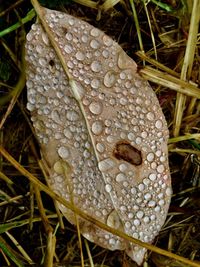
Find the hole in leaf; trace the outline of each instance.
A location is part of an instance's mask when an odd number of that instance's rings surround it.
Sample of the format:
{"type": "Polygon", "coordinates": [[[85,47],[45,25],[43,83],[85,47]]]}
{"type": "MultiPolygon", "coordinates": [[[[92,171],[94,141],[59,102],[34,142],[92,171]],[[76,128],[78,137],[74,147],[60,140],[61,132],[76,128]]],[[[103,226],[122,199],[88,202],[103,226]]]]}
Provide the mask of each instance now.
{"type": "Polygon", "coordinates": [[[56,63],[52,60],[51,61],[50,59],[49,64],[52,68],[55,64],[56,63]]]}
{"type": "Polygon", "coordinates": [[[140,151],[127,142],[125,141],[121,141],[116,144],[113,154],[114,152],[114,155],[117,159],[126,161],[133,165],[137,165],[135,166],[141,165],[142,161],[142,158],[141,151],[140,151]]]}

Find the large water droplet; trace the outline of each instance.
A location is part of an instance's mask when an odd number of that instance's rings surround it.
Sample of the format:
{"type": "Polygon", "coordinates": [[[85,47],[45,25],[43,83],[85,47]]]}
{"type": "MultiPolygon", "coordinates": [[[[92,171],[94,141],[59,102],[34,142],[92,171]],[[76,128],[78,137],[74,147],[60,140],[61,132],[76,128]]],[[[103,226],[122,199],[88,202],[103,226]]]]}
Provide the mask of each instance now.
{"type": "Polygon", "coordinates": [[[101,114],[103,110],[103,106],[101,102],[94,102],[96,101],[92,102],[89,106],[89,110],[94,114],[97,115],[101,114]]]}
{"type": "Polygon", "coordinates": [[[78,51],[75,56],[77,60],[81,61],[84,60],[85,56],[81,51],[78,51]]]}
{"type": "Polygon", "coordinates": [[[91,40],[90,44],[91,48],[96,49],[98,49],[100,45],[98,41],[94,39],[92,40],[91,40]]]}
{"type": "Polygon", "coordinates": [[[58,151],[59,156],[64,159],[68,158],[70,154],[69,149],[63,146],[59,148],[58,151]]]}
{"type": "Polygon", "coordinates": [[[77,121],[79,119],[79,115],[76,111],[72,110],[71,110],[67,111],[67,112],[66,116],[69,121],[77,121]]]}
{"type": "Polygon", "coordinates": [[[69,54],[72,53],[73,49],[72,45],[68,44],[64,46],[64,51],[69,54]]]}
{"type": "Polygon", "coordinates": [[[103,160],[98,163],[99,170],[103,172],[105,172],[114,168],[115,167],[115,163],[111,158],[107,158],[103,160]]]}
{"type": "Polygon", "coordinates": [[[91,82],[91,86],[94,90],[95,89],[99,88],[100,82],[98,79],[93,79],[91,82]]]}
{"type": "Polygon", "coordinates": [[[103,129],[103,125],[102,121],[95,121],[92,125],[92,132],[96,135],[98,135],[102,133],[103,129]]]}
{"type": "Polygon", "coordinates": [[[100,62],[98,61],[94,61],[91,63],[91,67],[92,71],[96,72],[100,72],[102,67],[100,62]]]}
{"type": "Polygon", "coordinates": [[[116,79],[115,75],[113,71],[109,71],[105,74],[104,79],[104,84],[105,86],[110,88],[111,87],[113,86],[116,80],[116,79]]]}
{"type": "Polygon", "coordinates": [[[100,33],[100,30],[99,30],[95,28],[93,28],[93,30],[92,28],[90,32],[91,36],[96,37],[98,37],[100,33]]]}

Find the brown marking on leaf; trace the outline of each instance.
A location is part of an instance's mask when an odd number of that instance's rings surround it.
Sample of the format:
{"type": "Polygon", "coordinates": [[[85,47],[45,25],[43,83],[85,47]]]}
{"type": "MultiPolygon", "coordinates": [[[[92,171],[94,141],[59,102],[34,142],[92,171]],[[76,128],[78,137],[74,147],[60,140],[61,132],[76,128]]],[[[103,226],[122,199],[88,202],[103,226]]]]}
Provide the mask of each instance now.
{"type": "Polygon", "coordinates": [[[126,141],[121,141],[117,143],[113,152],[115,157],[120,160],[123,160],[129,162],[130,164],[137,165],[135,166],[141,165],[142,161],[142,157],[141,152],[126,141]]]}

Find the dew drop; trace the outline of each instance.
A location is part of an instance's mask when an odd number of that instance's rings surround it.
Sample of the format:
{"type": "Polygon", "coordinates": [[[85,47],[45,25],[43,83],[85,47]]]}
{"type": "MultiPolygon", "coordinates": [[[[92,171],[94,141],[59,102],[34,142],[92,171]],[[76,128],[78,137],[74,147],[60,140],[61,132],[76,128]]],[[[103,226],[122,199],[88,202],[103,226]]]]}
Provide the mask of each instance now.
{"type": "Polygon", "coordinates": [[[100,84],[100,81],[99,80],[95,78],[95,80],[94,78],[91,82],[91,86],[94,90],[95,89],[99,88],[100,84]]]}
{"type": "Polygon", "coordinates": [[[69,157],[70,153],[68,148],[62,146],[62,148],[61,146],[58,150],[58,153],[61,158],[65,159],[69,157]]]}
{"type": "Polygon", "coordinates": [[[90,46],[90,47],[94,49],[98,49],[100,45],[98,41],[94,39],[92,41],[91,39],[90,46]]]}
{"type": "Polygon", "coordinates": [[[113,43],[112,39],[106,35],[104,35],[103,38],[103,42],[106,46],[110,47],[113,43]]]}
{"type": "Polygon", "coordinates": [[[81,61],[84,60],[85,56],[81,51],[78,51],[75,56],[77,60],[81,61]]]}
{"type": "Polygon", "coordinates": [[[103,106],[101,102],[94,102],[96,101],[92,102],[89,106],[89,109],[91,112],[92,113],[96,115],[97,115],[101,114],[103,110],[103,106]]]}
{"type": "Polygon", "coordinates": [[[109,71],[105,74],[104,79],[104,85],[109,88],[113,86],[115,84],[116,80],[116,79],[115,75],[113,71],[109,71]]]}
{"type": "Polygon", "coordinates": [[[147,119],[151,121],[153,121],[155,117],[154,113],[150,112],[148,112],[147,115],[147,119]]]}
{"type": "Polygon", "coordinates": [[[70,33],[67,33],[65,36],[65,37],[68,41],[72,41],[73,37],[74,36],[70,33]]]}
{"type": "Polygon", "coordinates": [[[110,193],[112,190],[112,186],[110,184],[106,184],[105,187],[106,192],[110,193]]]}
{"type": "Polygon", "coordinates": [[[155,124],[155,125],[157,129],[161,129],[163,125],[162,121],[161,120],[157,120],[155,124]]]}
{"type": "Polygon", "coordinates": [[[107,158],[103,160],[98,163],[99,170],[103,172],[105,172],[109,170],[114,168],[115,167],[115,163],[111,158],[107,158]]]}
{"type": "Polygon", "coordinates": [[[73,49],[72,45],[68,44],[64,46],[64,51],[68,54],[72,53],[73,49]]]}
{"type": "Polygon", "coordinates": [[[101,153],[103,153],[105,150],[105,146],[101,143],[97,143],[96,146],[97,151],[101,153]]]}
{"type": "Polygon", "coordinates": [[[100,72],[102,67],[101,63],[98,61],[94,61],[91,63],[91,67],[92,71],[96,72],[100,72]]]}
{"type": "Polygon", "coordinates": [[[98,37],[100,33],[100,31],[98,29],[94,28],[93,29],[92,28],[90,32],[91,36],[96,37],[98,37]]]}
{"type": "Polygon", "coordinates": [[[147,154],[147,161],[152,162],[154,159],[154,153],[151,153],[147,154]]]}
{"type": "Polygon", "coordinates": [[[92,124],[92,128],[91,128],[93,133],[96,135],[98,135],[102,133],[103,129],[103,125],[102,121],[96,121],[92,124]]]}
{"type": "Polygon", "coordinates": [[[121,173],[118,173],[116,176],[116,181],[119,182],[123,182],[126,178],[125,174],[121,173]]]}
{"type": "Polygon", "coordinates": [[[79,115],[76,111],[72,110],[71,110],[67,111],[67,112],[66,116],[69,121],[77,121],[79,119],[79,115]]]}

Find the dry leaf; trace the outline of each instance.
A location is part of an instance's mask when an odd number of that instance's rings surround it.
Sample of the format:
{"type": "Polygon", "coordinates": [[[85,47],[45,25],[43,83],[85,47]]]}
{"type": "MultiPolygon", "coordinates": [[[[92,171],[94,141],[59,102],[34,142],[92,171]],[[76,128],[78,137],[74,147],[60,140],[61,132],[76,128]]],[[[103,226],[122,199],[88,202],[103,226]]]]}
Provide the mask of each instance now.
{"type": "MultiPolygon", "coordinates": [[[[69,201],[73,200],[74,204],[98,220],[116,229],[120,229],[129,235],[145,242],[152,243],[155,237],[159,232],[166,218],[171,195],[171,189],[167,147],[168,131],[165,119],[155,94],[149,85],[137,72],[137,65],[122,49],[119,45],[101,31],[85,22],[64,13],[42,8],[45,19],[61,52],[71,77],[69,80],[50,42],[48,37],[40,23],[35,23],[27,36],[26,50],[28,102],[27,107],[31,112],[33,124],[40,144],[43,159],[49,168],[49,183],[55,192],[69,201]]],[[[138,264],[142,263],[146,249],[137,246],[107,232],[84,220],[79,218],[81,233],[89,240],[103,247],[113,250],[124,250],[138,264]]],[[[60,205],[60,209],[71,223],[75,224],[74,213],[60,205]]]]}

